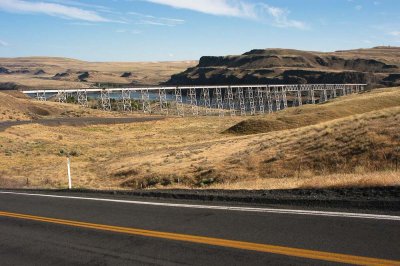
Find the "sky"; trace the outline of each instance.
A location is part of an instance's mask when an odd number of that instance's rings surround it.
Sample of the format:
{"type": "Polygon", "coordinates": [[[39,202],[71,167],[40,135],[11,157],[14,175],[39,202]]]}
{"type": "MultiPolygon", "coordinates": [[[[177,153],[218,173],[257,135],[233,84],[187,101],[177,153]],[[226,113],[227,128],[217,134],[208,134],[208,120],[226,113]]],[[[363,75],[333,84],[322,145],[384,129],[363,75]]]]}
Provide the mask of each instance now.
{"type": "Polygon", "coordinates": [[[0,0],[0,57],[45,56],[67,57],[90,61],[159,61],[196,60],[205,55],[226,55],[241,54],[252,49],[273,48],[289,48],[314,51],[330,51],[371,47],[383,45],[400,46],[400,0],[394,0],[106,0],[30,0],[0,0]]]}

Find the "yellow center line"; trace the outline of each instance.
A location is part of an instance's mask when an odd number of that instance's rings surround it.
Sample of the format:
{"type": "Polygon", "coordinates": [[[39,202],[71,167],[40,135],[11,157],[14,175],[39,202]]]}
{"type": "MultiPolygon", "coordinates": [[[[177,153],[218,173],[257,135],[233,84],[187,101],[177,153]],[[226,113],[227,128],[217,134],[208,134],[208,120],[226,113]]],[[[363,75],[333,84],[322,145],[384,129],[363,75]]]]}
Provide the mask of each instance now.
{"type": "Polygon", "coordinates": [[[0,212],[0,216],[36,221],[91,229],[135,235],[187,242],[202,244],[225,247],[246,250],[277,254],[304,258],[359,265],[400,265],[400,261],[389,260],[374,258],[335,253],[325,252],[288,247],[254,243],[216,238],[164,232],[132,228],[115,226],[91,223],[60,219],[28,215],[24,214],[5,212],[0,212]]]}

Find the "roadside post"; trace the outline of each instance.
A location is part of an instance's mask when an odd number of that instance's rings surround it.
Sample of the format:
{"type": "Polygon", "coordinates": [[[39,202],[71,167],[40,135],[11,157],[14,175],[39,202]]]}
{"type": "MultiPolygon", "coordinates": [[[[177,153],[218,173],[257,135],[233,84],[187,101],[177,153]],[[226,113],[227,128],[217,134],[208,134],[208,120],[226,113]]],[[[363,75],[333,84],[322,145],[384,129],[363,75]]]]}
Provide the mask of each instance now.
{"type": "Polygon", "coordinates": [[[71,173],[70,168],[70,157],[67,157],[67,164],[68,180],[68,187],[71,191],[72,187],[71,173]]]}

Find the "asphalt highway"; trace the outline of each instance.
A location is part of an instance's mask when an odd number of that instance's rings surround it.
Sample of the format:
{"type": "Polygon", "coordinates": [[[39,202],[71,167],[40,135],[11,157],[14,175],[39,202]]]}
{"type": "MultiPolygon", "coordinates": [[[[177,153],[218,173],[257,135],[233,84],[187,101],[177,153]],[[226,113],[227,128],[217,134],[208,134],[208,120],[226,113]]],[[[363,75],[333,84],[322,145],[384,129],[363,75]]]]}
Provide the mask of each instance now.
{"type": "Polygon", "coordinates": [[[200,202],[154,200],[95,194],[89,195],[81,194],[0,191],[0,265],[339,265],[343,264],[374,265],[400,265],[400,217],[396,214],[350,213],[346,211],[341,212],[305,210],[268,206],[242,206],[200,202]]]}

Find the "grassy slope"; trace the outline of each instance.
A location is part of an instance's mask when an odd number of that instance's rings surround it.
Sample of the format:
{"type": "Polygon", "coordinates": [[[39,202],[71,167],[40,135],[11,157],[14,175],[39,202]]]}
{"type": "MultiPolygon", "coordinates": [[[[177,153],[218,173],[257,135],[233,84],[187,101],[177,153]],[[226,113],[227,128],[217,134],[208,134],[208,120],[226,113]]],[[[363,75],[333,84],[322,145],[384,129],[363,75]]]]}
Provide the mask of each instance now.
{"type": "Polygon", "coordinates": [[[361,95],[347,96],[324,105],[306,106],[286,111],[260,119],[267,122],[275,116],[288,121],[304,121],[293,129],[277,130],[258,134],[238,136],[220,133],[247,118],[229,117],[170,118],[163,121],[124,125],[91,126],[78,128],[66,126],[53,128],[37,125],[26,125],[14,127],[0,133],[0,144],[4,152],[0,153],[0,181],[11,186],[26,186],[26,177],[30,186],[60,187],[65,185],[65,157],[61,156],[60,151],[78,151],[78,156],[72,158],[74,185],[95,188],[165,187],[187,187],[208,184],[216,188],[278,188],[343,185],[366,185],[370,184],[387,185],[400,184],[400,173],[394,172],[396,159],[400,160],[400,89],[386,89],[361,95]]]}
{"type": "Polygon", "coordinates": [[[317,106],[310,105],[306,105],[300,108],[290,108],[283,111],[266,116],[248,119],[241,122],[226,130],[225,132],[240,135],[249,134],[264,133],[274,131],[296,128],[319,123],[352,115],[378,110],[385,108],[399,106],[400,100],[400,95],[399,88],[392,88],[390,89],[380,89],[359,95],[351,95],[333,100],[317,106]]]}
{"type": "Polygon", "coordinates": [[[10,91],[8,92],[0,92],[0,121],[30,120],[33,119],[51,117],[77,117],[88,116],[95,117],[114,116],[117,114],[84,108],[74,104],[66,104],[48,101],[44,102],[40,102],[29,98],[23,94],[17,91],[10,91]]]}

